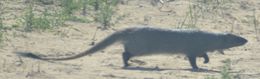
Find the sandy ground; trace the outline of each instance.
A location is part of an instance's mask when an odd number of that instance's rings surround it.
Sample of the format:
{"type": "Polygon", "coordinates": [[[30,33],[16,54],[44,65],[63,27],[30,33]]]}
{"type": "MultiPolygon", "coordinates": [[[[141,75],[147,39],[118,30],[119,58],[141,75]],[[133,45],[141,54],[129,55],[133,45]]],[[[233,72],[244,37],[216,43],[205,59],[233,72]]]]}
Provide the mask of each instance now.
{"type": "MultiPolygon", "coordinates": [[[[98,25],[97,23],[89,23],[67,22],[65,23],[69,26],[60,28],[52,31],[42,32],[24,32],[17,29],[11,29],[4,32],[4,42],[0,50],[0,79],[203,79],[209,76],[214,76],[220,79],[220,73],[223,65],[224,65],[223,61],[227,59],[231,59],[231,68],[230,73],[237,79],[260,79],[260,48],[258,39],[260,33],[256,34],[256,30],[260,31],[259,25],[255,29],[253,21],[254,16],[259,24],[260,15],[260,0],[231,0],[233,1],[221,4],[221,6],[207,12],[196,12],[199,17],[197,20],[195,29],[198,29],[206,31],[221,32],[232,32],[232,33],[246,38],[249,42],[243,46],[230,49],[225,51],[225,55],[222,55],[216,52],[209,53],[210,63],[204,65],[200,57],[197,61],[199,67],[210,70],[206,72],[190,72],[191,68],[189,62],[181,55],[173,55],[169,56],[161,55],[148,56],[133,58],[130,62],[132,66],[127,69],[122,69],[123,64],[122,61],[121,54],[123,50],[120,44],[116,44],[96,53],[95,54],[78,59],[66,61],[53,61],[49,62],[36,60],[28,58],[20,57],[12,52],[25,51],[48,55],[67,55],[76,54],[85,50],[91,47],[92,38],[98,25]]],[[[118,20],[112,27],[117,30],[137,25],[147,25],[157,27],[173,29],[178,27],[184,22],[185,18],[190,10],[188,5],[195,4],[199,4],[198,0],[174,0],[165,4],[160,10],[161,3],[157,6],[152,6],[149,0],[129,0],[127,4],[119,4],[116,10],[117,16],[124,16],[122,20],[118,20]]],[[[17,17],[22,15],[20,13],[24,11],[25,5],[24,0],[2,0],[1,2],[4,7],[3,15],[4,17],[4,23],[8,26],[15,24],[17,17]]],[[[102,31],[98,30],[96,37],[96,42],[97,42],[103,39],[107,36],[115,31],[110,29],[102,31]]],[[[186,26],[193,21],[188,18],[185,22],[184,26],[186,26]]],[[[203,8],[212,8],[210,5],[203,8]]]]}

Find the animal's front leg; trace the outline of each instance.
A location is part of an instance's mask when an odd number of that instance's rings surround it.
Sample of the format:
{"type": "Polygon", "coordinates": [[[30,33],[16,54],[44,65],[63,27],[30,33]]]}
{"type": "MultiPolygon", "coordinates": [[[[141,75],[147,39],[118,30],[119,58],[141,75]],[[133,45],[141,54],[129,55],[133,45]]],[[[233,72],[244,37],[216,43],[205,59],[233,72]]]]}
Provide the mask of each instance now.
{"type": "Polygon", "coordinates": [[[205,53],[201,56],[204,58],[204,62],[205,64],[209,62],[209,58],[207,54],[208,53],[205,53]]]}
{"type": "Polygon", "coordinates": [[[196,56],[194,55],[188,55],[188,58],[190,63],[192,67],[192,71],[198,71],[199,68],[198,67],[196,63],[196,56]]]}

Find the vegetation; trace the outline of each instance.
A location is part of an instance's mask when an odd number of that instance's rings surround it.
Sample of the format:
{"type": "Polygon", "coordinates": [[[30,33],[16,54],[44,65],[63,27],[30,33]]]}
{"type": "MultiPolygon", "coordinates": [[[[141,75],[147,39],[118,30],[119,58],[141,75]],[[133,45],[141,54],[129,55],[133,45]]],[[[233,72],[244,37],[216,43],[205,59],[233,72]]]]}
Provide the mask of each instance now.
{"type": "Polygon", "coordinates": [[[190,1],[189,2],[189,6],[188,11],[187,11],[183,21],[179,23],[178,28],[198,28],[196,27],[198,23],[199,18],[200,19],[210,18],[214,19],[217,16],[224,18],[225,17],[224,14],[224,10],[228,8],[229,6],[228,2],[229,3],[233,2],[230,0],[192,0],[190,1]]]}
{"type": "MultiPolygon", "coordinates": [[[[222,69],[220,73],[221,77],[220,79],[235,79],[234,78],[230,73],[231,67],[231,60],[229,59],[227,59],[222,62],[224,62],[224,66],[222,66],[222,69]]],[[[218,78],[214,76],[208,76],[204,79],[218,79],[220,78],[218,78]]]]}
{"type": "Polygon", "coordinates": [[[233,79],[231,73],[230,75],[231,65],[231,60],[230,59],[226,59],[224,62],[225,64],[222,68],[221,75],[221,79],[233,79]]]}
{"type": "MultiPolygon", "coordinates": [[[[3,39],[3,33],[4,27],[2,15],[2,12],[0,12],[0,45],[2,43],[3,39]]],[[[1,6],[2,4],[0,2],[0,11],[3,11],[3,7],[1,6]]]]}
{"type": "Polygon", "coordinates": [[[73,15],[77,12],[82,9],[82,14],[85,15],[88,13],[86,11],[91,8],[87,8],[92,6],[96,12],[95,15],[95,21],[101,24],[103,29],[108,29],[111,24],[112,17],[114,13],[114,8],[118,2],[118,0],[60,0],[61,6],[61,10],[47,10],[49,9],[45,7],[45,10],[41,13],[35,13],[34,7],[35,1],[33,0],[29,0],[28,5],[25,10],[24,15],[18,22],[20,24],[18,24],[14,26],[20,25],[25,26],[24,30],[27,32],[30,32],[34,30],[45,30],[55,28],[53,27],[63,26],[66,21],[85,22],[91,22],[87,19],[85,19],[86,17],[81,18],[81,17],[73,15]]]}
{"type": "Polygon", "coordinates": [[[3,21],[1,15],[0,16],[0,31],[4,29],[3,21]]]}
{"type": "Polygon", "coordinates": [[[119,0],[110,0],[112,1],[104,0],[96,0],[97,2],[95,3],[98,3],[98,8],[100,8],[96,10],[98,10],[96,18],[96,21],[102,24],[103,27],[101,28],[105,29],[109,28],[111,24],[112,17],[114,13],[114,7],[117,5],[118,1],[119,0]]]}
{"type": "Polygon", "coordinates": [[[47,9],[43,12],[43,15],[41,15],[38,17],[35,16],[35,13],[33,13],[34,8],[33,7],[34,3],[33,5],[33,2],[30,2],[26,9],[26,10],[23,17],[21,17],[23,18],[19,20],[21,24],[25,26],[24,30],[28,32],[30,32],[34,30],[35,29],[46,30],[52,28],[51,25],[51,21],[52,20],[48,19],[49,14],[48,16],[47,9]]]}
{"type": "Polygon", "coordinates": [[[75,16],[72,14],[84,7],[84,11],[83,9],[84,13],[86,11],[86,7],[87,3],[88,0],[61,0],[61,1],[62,6],[61,4],[62,8],[61,18],[62,16],[64,20],[67,21],[69,20],[70,21],[86,22],[87,22],[89,21],[83,18],[77,17],[79,16],[75,16]]]}
{"type": "Polygon", "coordinates": [[[0,45],[2,43],[3,39],[3,24],[1,16],[0,17],[0,45]]]}
{"type": "Polygon", "coordinates": [[[257,18],[256,12],[255,8],[253,11],[253,23],[255,31],[257,41],[260,41],[258,28],[259,24],[259,22],[257,18]]]}

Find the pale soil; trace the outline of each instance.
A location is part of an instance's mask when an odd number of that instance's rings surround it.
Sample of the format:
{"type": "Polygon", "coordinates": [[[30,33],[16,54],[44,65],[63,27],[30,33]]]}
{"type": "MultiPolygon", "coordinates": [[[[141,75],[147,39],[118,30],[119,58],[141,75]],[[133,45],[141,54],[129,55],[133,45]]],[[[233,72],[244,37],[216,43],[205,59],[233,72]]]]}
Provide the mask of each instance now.
{"type": "MultiPolygon", "coordinates": [[[[197,28],[204,31],[223,32],[230,32],[233,26],[234,26],[232,34],[236,34],[246,38],[249,42],[243,46],[230,49],[225,51],[225,55],[222,55],[216,52],[209,53],[210,63],[206,64],[203,64],[203,59],[199,58],[197,61],[199,67],[210,70],[207,72],[191,72],[190,69],[191,69],[190,65],[183,55],[170,55],[172,56],[158,55],[133,58],[131,64],[134,65],[127,69],[122,69],[123,63],[122,64],[121,54],[123,50],[120,44],[116,44],[102,51],[100,51],[90,56],[88,56],[78,59],[66,61],[61,61],[49,62],[36,60],[17,56],[14,52],[21,51],[25,51],[48,55],[66,55],[75,54],[84,51],[91,47],[92,38],[98,25],[97,23],[88,23],[66,22],[67,26],[52,31],[42,32],[24,32],[18,29],[7,30],[4,34],[4,42],[0,51],[0,79],[111,79],[188,79],[202,79],[208,76],[214,76],[220,79],[220,72],[224,64],[222,60],[230,59],[232,64],[230,72],[237,79],[260,79],[260,49],[259,42],[256,38],[255,28],[253,25],[253,10],[255,7],[256,13],[256,18],[260,19],[260,0],[234,0],[230,3],[227,3],[225,8],[214,11],[210,13],[205,12],[204,17],[197,20],[197,28]]],[[[177,0],[167,3],[160,11],[157,6],[152,6],[148,1],[150,0],[130,0],[128,4],[122,5],[123,4],[118,5],[117,12],[118,16],[126,15],[126,16],[112,27],[117,30],[136,25],[148,24],[155,27],[170,28],[168,29],[176,28],[182,23],[186,15],[186,13],[189,9],[190,0],[177,0]],[[144,18],[148,18],[148,21],[144,21],[144,18]]],[[[4,22],[8,27],[16,23],[16,16],[21,16],[21,14],[24,10],[25,6],[24,0],[3,0],[4,10],[3,15],[5,18],[4,22]]],[[[98,31],[96,37],[96,43],[115,31],[110,29],[111,30],[98,31]]],[[[258,24],[257,30],[260,31],[258,24]]]]}

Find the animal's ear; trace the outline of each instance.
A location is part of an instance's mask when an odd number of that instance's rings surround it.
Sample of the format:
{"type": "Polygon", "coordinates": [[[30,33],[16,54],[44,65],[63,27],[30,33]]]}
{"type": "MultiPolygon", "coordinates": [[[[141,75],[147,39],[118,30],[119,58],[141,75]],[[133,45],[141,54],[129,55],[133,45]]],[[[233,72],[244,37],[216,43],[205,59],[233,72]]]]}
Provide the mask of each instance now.
{"type": "Polygon", "coordinates": [[[226,36],[226,38],[230,38],[236,36],[236,35],[229,33],[227,33],[226,36]]]}
{"type": "Polygon", "coordinates": [[[225,35],[229,36],[233,36],[233,34],[228,33],[225,35]]]}
{"type": "Polygon", "coordinates": [[[224,33],[223,35],[224,37],[229,35],[229,33],[224,33]]]}
{"type": "Polygon", "coordinates": [[[227,33],[223,36],[222,40],[225,42],[229,41],[230,39],[229,38],[233,36],[232,34],[228,33],[227,33]]]}

